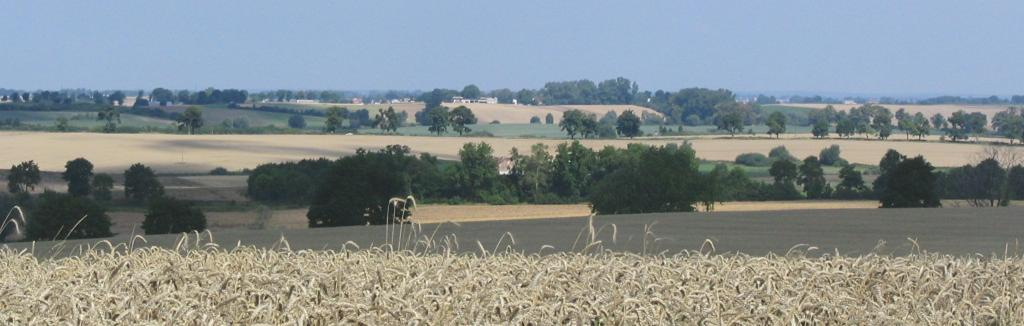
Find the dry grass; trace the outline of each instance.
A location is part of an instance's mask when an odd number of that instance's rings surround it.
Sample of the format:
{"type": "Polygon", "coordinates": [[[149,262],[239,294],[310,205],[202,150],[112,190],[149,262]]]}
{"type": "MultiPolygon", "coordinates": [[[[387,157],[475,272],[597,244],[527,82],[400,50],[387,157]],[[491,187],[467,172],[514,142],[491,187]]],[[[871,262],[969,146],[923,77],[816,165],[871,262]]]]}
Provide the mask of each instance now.
{"type": "MultiPolygon", "coordinates": [[[[98,171],[119,173],[133,163],[141,162],[162,173],[177,172],[206,172],[215,167],[221,166],[233,170],[252,168],[262,163],[289,161],[319,157],[336,157],[353,153],[359,148],[379,148],[392,144],[404,144],[419,152],[428,152],[446,159],[454,159],[465,142],[486,142],[494,148],[497,155],[506,155],[513,146],[523,149],[539,142],[554,146],[567,140],[510,139],[498,138],[389,136],[369,135],[207,135],[65,133],[0,132],[4,145],[3,152],[15,154],[0,156],[0,166],[11,166],[26,160],[35,160],[43,171],[62,171],[66,162],[77,157],[86,157],[93,163],[98,171]]],[[[754,152],[767,153],[775,146],[784,145],[797,157],[818,154],[821,149],[832,144],[840,145],[845,159],[855,163],[876,164],[886,150],[892,148],[908,155],[923,155],[936,166],[958,166],[973,162],[974,158],[985,149],[986,145],[928,142],[792,139],[733,139],[727,138],[696,138],[690,139],[699,157],[704,159],[732,161],[739,153],[754,152]]],[[[586,140],[582,143],[593,148],[608,146],[623,147],[630,143],[643,143],[657,145],[682,142],[682,139],[586,140]]]]}
{"type": "MultiPolygon", "coordinates": [[[[1018,257],[956,257],[924,253],[901,257],[879,255],[804,257],[799,246],[785,256],[713,255],[713,243],[707,242],[702,250],[671,255],[638,255],[603,251],[593,242],[582,251],[541,255],[519,253],[502,248],[481,249],[477,254],[452,254],[448,249],[450,236],[441,240],[425,237],[407,250],[393,250],[389,247],[361,250],[291,252],[285,240],[275,249],[238,248],[225,250],[199,240],[213,235],[198,234],[182,239],[174,249],[134,249],[102,243],[66,258],[38,258],[27,252],[0,250],[0,321],[6,324],[80,324],[87,325],[172,323],[177,325],[238,324],[496,324],[625,324],[1019,324],[1024,322],[1024,262],[1018,257]]],[[[514,237],[508,236],[504,243],[514,244],[514,237]]]]}

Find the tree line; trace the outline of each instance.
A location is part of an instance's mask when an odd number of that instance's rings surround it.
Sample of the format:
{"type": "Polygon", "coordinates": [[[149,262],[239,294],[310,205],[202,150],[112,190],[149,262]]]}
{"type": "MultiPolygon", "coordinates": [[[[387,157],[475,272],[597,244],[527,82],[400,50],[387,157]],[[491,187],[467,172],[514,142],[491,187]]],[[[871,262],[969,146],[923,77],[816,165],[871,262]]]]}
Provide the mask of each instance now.
{"type": "Polygon", "coordinates": [[[589,202],[596,213],[607,214],[710,210],[718,203],[737,200],[876,199],[881,207],[937,207],[941,198],[967,199],[977,203],[982,192],[949,192],[944,189],[994,189],[985,185],[998,184],[1003,201],[1024,198],[1024,168],[1018,166],[997,171],[1001,177],[989,177],[991,162],[939,172],[922,157],[907,157],[891,149],[880,161],[878,176],[870,185],[866,183],[861,170],[839,158],[839,147],[828,147],[819,155],[796,160],[783,148],[772,150],[768,182],[748,177],[743,168],[717,164],[708,172],[699,172],[700,161],[687,143],[658,146],[631,144],[624,148],[607,147],[595,151],[577,142],[561,143],[553,149],[538,143],[525,152],[513,149],[502,165],[487,143],[466,143],[459,153],[459,161],[446,162],[428,154],[412,155],[408,146],[393,145],[377,151],[359,150],[356,155],[332,161],[324,159],[260,165],[248,176],[248,195],[257,201],[310,205],[310,226],[378,224],[390,221],[386,213],[389,199],[411,196],[422,202],[481,202],[493,204],[529,203],[568,203],[589,202]],[[839,182],[833,186],[825,177],[824,166],[840,166],[839,182]]]}

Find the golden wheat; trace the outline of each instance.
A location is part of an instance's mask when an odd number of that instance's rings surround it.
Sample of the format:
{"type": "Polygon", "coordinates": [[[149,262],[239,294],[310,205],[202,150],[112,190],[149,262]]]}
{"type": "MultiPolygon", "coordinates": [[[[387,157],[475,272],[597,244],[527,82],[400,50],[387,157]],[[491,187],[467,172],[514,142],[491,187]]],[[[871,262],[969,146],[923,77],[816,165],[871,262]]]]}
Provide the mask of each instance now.
{"type": "Polygon", "coordinates": [[[798,254],[762,257],[687,252],[674,255],[640,255],[602,251],[591,253],[524,254],[498,248],[476,254],[454,254],[451,250],[412,245],[413,250],[357,249],[338,251],[291,251],[284,240],[277,248],[238,247],[228,250],[200,241],[204,236],[183,237],[175,249],[131,249],[132,244],[113,246],[107,241],[64,258],[40,258],[26,251],[0,250],[0,324],[85,324],[90,325],[164,323],[180,325],[235,324],[397,324],[418,323],[438,325],[520,323],[547,324],[791,324],[1020,324],[1024,319],[1024,265],[1019,257],[955,257],[924,253],[901,257],[877,255],[808,257],[798,254]]]}

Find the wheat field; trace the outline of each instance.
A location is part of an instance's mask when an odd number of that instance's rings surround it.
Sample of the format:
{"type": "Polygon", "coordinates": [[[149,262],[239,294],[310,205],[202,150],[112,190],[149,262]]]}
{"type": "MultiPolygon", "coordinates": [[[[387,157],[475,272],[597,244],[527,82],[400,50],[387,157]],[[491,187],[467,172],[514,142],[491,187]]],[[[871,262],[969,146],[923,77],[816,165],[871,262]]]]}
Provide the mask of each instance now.
{"type": "Polygon", "coordinates": [[[1024,322],[1024,261],[1019,257],[947,256],[922,252],[900,257],[881,255],[807,257],[797,248],[784,256],[715,255],[710,241],[702,250],[670,255],[644,255],[601,251],[525,254],[507,250],[481,248],[478,254],[454,254],[440,247],[349,249],[338,251],[291,251],[284,239],[276,249],[241,247],[228,250],[202,243],[205,234],[182,238],[175,249],[111,247],[104,242],[65,258],[38,258],[27,251],[0,250],[0,322],[13,325],[75,324],[80,325],[137,324],[210,325],[245,324],[281,325],[376,324],[602,324],[615,325],[692,324],[735,325],[759,324],[1019,324],[1024,322]]]}
{"type": "MultiPolygon", "coordinates": [[[[42,171],[63,171],[66,162],[77,157],[84,157],[90,160],[98,172],[119,173],[135,162],[141,162],[161,173],[205,173],[218,166],[233,170],[252,168],[260,164],[323,157],[333,158],[353,153],[359,148],[375,149],[394,144],[408,145],[414,152],[428,152],[444,159],[458,159],[458,152],[466,142],[486,142],[494,148],[496,156],[506,156],[513,147],[523,150],[537,143],[548,144],[553,152],[555,146],[569,140],[541,139],[361,135],[201,135],[145,134],[56,133],[34,132],[0,132],[0,153],[0,167],[12,166],[26,160],[35,160],[42,171]]],[[[797,157],[819,154],[820,150],[834,143],[842,148],[842,157],[853,163],[876,164],[888,148],[895,149],[907,155],[922,155],[935,166],[953,167],[975,162],[988,145],[969,143],[957,143],[818,139],[720,138],[697,137],[685,139],[650,139],[582,140],[583,145],[597,149],[607,146],[623,147],[630,143],[658,145],[690,141],[700,159],[732,161],[738,154],[752,152],[767,154],[773,147],[784,145],[797,157]]],[[[1019,146],[1014,151],[1023,151],[1019,146]]]]}

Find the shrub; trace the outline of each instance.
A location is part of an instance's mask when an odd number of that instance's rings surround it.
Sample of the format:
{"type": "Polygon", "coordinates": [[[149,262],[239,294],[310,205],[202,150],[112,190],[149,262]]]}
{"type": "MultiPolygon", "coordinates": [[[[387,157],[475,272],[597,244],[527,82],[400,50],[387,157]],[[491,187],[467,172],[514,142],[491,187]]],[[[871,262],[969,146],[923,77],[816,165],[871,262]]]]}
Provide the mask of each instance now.
{"type": "Polygon", "coordinates": [[[542,123],[541,118],[537,116],[533,116],[532,118],[531,116],[530,123],[533,124],[538,124],[542,123]]]}
{"type": "Polygon", "coordinates": [[[738,155],[735,159],[735,163],[748,166],[767,166],[771,164],[771,160],[763,154],[757,153],[745,153],[738,155]]]}
{"type": "Polygon", "coordinates": [[[39,197],[34,210],[27,219],[26,234],[28,239],[33,240],[74,239],[85,238],[106,237],[112,235],[110,230],[111,222],[104,208],[88,198],[50,192],[46,192],[39,197]]]}
{"type": "Polygon", "coordinates": [[[298,114],[295,114],[290,117],[289,118],[288,122],[288,126],[295,129],[304,129],[307,125],[305,119],[302,115],[298,114]]]}
{"type": "Polygon", "coordinates": [[[142,227],[146,234],[155,234],[180,233],[194,231],[201,231],[206,229],[207,223],[204,213],[198,208],[193,205],[193,203],[166,197],[157,197],[150,200],[142,227]]]}
{"type": "Polygon", "coordinates": [[[489,123],[493,125],[501,124],[502,123],[498,120],[493,120],[489,123]]]}
{"type": "Polygon", "coordinates": [[[210,175],[226,175],[230,174],[228,170],[226,168],[222,167],[216,167],[209,172],[210,175]]]}
{"type": "Polygon", "coordinates": [[[785,146],[778,146],[770,150],[768,157],[772,160],[782,160],[795,161],[797,160],[788,150],[785,146]]]}
{"type": "Polygon", "coordinates": [[[840,155],[840,147],[834,144],[826,148],[822,149],[819,156],[819,161],[822,165],[833,166],[839,165],[842,161],[840,155]]]}
{"type": "Polygon", "coordinates": [[[152,169],[137,162],[124,172],[125,185],[124,186],[125,198],[132,200],[141,201],[147,200],[151,198],[162,196],[164,192],[164,188],[157,179],[155,174],[152,169]]]}

